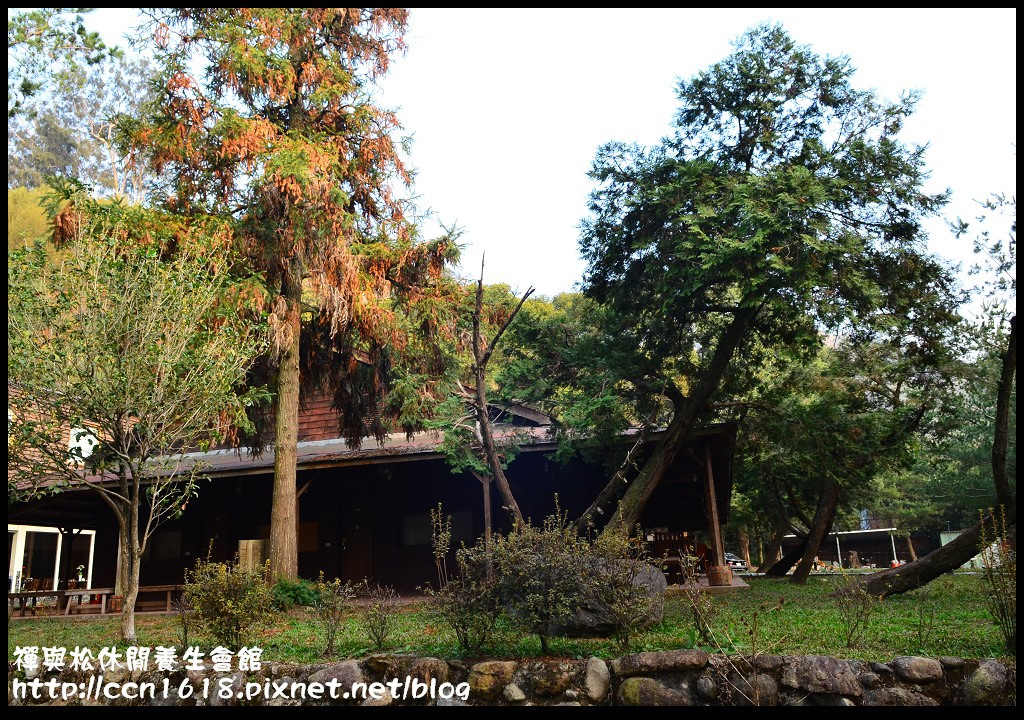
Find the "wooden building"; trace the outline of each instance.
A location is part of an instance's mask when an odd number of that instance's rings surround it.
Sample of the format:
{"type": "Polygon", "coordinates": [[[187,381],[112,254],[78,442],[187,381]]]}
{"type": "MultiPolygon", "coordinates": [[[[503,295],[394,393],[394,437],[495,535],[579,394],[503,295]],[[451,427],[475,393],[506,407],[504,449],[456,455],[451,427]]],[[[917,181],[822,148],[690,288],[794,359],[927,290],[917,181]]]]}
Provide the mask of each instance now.
{"type": "MultiPolygon", "coordinates": [[[[359,449],[350,449],[338,438],[328,402],[303,409],[298,450],[299,521],[298,526],[299,574],[312,579],[319,575],[357,581],[366,577],[408,592],[433,581],[435,574],[431,543],[430,511],[440,503],[452,518],[453,548],[475,541],[484,531],[481,484],[470,475],[452,473],[438,449],[439,438],[433,434],[390,435],[380,447],[370,439],[359,449]]],[[[224,449],[187,455],[185,461],[202,463],[206,478],[180,518],[164,523],[151,539],[143,558],[140,581],[144,586],[182,582],[184,570],[205,554],[212,541],[212,558],[229,559],[241,548],[249,552],[269,536],[273,465],[272,449],[255,458],[245,452],[224,449]]],[[[714,539],[728,518],[735,427],[719,424],[699,431],[677,455],[677,461],[653,495],[641,520],[643,527],[706,532],[714,539]],[[714,497],[714,510],[709,513],[708,498],[714,497]]],[[[610,471],[599,464],[576,459],[564,465],[553,460],[554,445],[545,416],[525,407],[512,412],[517,432],[523,434],[522,449],[506,472],[523,513],[537,523],[554,510],[556,494],[561,507],[576,518],[605,484],[610,471]]],[[[59,528],[67,539],[89,529],[93,557],[90,588],[115,585],[118,532],[112,514],[93,490],[83,489],[9,505],[8,523],[59,528]]],[[[497,531],[510,529],[498,492],[492,492],[492,515],[497,531]]],[[[636,440],[631,432],[622,436],[624,448],[636,440]]],[[[74,568],[57,568],[55,572],[66,579],[74,568]]],[[[661,435],[655,431],[648,441],[652,446],[661,435]]]]}

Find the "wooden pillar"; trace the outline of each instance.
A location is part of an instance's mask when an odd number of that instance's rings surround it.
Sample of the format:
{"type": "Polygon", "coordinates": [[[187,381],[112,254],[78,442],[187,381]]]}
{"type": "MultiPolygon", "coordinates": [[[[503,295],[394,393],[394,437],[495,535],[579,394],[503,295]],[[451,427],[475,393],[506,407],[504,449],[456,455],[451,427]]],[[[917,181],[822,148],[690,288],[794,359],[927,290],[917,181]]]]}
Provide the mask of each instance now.
{"type": "Polygon", "coordinates": [[[705,445],[705,494],[709,527],[712,543],[711,551],[712,557],[708,575],[708,584],[714,586],[729,586],[732,582],[732,576],[731,571],[725,560],[724,544],[721,530],[710,450],[709,446],[705,445]]]}

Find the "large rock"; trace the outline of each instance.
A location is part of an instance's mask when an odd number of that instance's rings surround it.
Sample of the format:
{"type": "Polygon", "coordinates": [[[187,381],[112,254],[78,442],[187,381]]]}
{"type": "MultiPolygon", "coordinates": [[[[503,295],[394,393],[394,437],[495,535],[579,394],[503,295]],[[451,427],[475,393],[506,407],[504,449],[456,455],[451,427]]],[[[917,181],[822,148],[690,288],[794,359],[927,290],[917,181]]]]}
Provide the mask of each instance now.
{"type": "Polygon", "coordinates": [[[708,655],[705,651],[697,649],[655,652],[645,652],[623,656],[611,661],[610,666],[611,670],[616,676],[623,677],[661,672],[686,671],[702,669],[708,663],[708,655]]]}
{"type": "Polygon", "coordinates": [[[688,692],[671,688],[651,678],[643,677],[632,677],[625,680],[620,686],[618,696],[621,703],[628,706],[687,706],[692,705],[693,701],[688,692]]]}
{"type": "Polygon", "coordinates": [[[610,676],[610,672],[606,663],[601,659],[596,657],[592,657],[587,661],[585,675],[585,684],[587,696],[592,702],[603,702],[607,696],[610,689],[611,680],[610,676]]]}
{"type": "Polygon", "coordinates": [[[892,687],[869,691],[864,694],[862,705],[867,706],[934,706],[939,705],[936,701],[920,693],[910,689],[901,687],[892,687]]]}
{"type": "Polygon", "coordinates": [[[571,680],[570,667],[562,662],[555,664],[544,664],[535,672],[533,687],[534,693],[539,696],[554,696],[562,693],[569,687],[571,680]]]}
{"type": "Polygon", "coordinates": [[[778,687],[774,679],[769,675],[762,673],[755,674],[751,677],[747,677],[734,672],[729,675],[729,683],[732,689],[732,693],[735,704],[739,706],[778,706],[779,698],[778,687]]]}
{"type": "Polygon", "coordinates": [[[516,663],[512,661],[490,661],[478,663],[472,666],[468,680],[470,688],[473,693],[486,699],[493,699],[511,679],[516,669],[516,663]]]}
{"type": "Polygon", "coordinates": [[[410,668],[408,673],[410,677],[415,678],[429,685],[432,680],[436,680],[438,685],[447,682],[449,677],[449,666],[445,661],[438,658],[428,657],[423,657],[414,661],[410,668]]]}
{"type": "Polygon", "coordinates": [[[781,684],[792,689],[800,688],[810,693],[859,697],[862,693],[862,688],[848,662],[829,656],[808,655],[791,659],[783,668],[781,680],[781,684]]]}
{"type": "MultiPolygon", "coordinates": [[[[571,617],[553,624],[550,630],[551,635],[573,637],[607,637],[614,633],[616,628],[607,608],[607,603],[600,589],[584,588],[580,591],[581,604],[571,617]]],[[[660,569],[652,565],[645,565],[634,578],[634,584],[641,587],[652,599],[651,609],[639,627],[650,627],[658,625],[662,622],[664,614],[664,597],[667,584],[664,574],[660,569]]],[[[601,564],[606,561],[594,561],[601,564]]]]}
{"type": "Polygon", "coordinates": [[[1007,688],[1009,684],[1009,674],[1005,666],[995,660],[983,660],[975,671],[965,681],[963,685],[964,704],[983,706],[997,706],[1011,704],[1011,698],[1007,697],[1007,688]]]}
{"type": "Polygon", "coordinates": [[[892,664],[897,674],[904,679],[916,683],[927,683],[941,680],[943,676],[942,664],[937,659],[909,656],[895,658],[892,664]]]}
{"type": "Polygon", "coordinates": [[[341,688],[346,688],[355,683],[365,682],[364,674],[356,660],[348,660],[343,662],[330,665],[310,675],[308,679],[309,683],[326,683],[332,680],[336,680],[341,688]]]}

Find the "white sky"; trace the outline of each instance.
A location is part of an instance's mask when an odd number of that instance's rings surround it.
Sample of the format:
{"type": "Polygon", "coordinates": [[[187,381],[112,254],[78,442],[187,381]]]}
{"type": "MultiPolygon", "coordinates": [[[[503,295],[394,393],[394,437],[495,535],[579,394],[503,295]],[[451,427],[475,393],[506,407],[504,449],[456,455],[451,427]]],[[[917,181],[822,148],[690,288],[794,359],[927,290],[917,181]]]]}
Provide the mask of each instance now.
{"type": "MultiPolygon", "coordinates": [[[[996,191],[1015,196],[1016,134],[1016,9],[976,10],[541,10],[454,10],[416,9],[411,12],[406,56],[395,59],[380,91],[383,104],[398,109],[401,121],[414,140],[409,162],[417,171],[416,192],[421,209],[431,209],[439,221],[464,228],[464,274],[476,276],[482,251],[487,256],[486,282],[504,282],[522,291],[531,284],[546,296],[573,289],[584,271],[577,249],[578,230],[592,185],[586,175],[598,146],[613,139],[650,145],[667,135],[676,105],[674,84],[728,55],[731,40],[761,20],[780,21],[798,42],[809,44],[818,54],[848,54],[858,71],[853,82],[892,98],[908,88],[925,91],[903,138],[930,145],[926,158],[932,173],[930,190],[953,189],[953,200],[944,215],[972,219],[979,209],[975,202],[996,191]]],[[[970,240],[957,241],[941,220],[931,225],[931,249],[965,265],[972,261],[970,240]]],[[[89,24],[106,33],[135,22],[131,10],[103,10],[89,16],[89,24]]]]}

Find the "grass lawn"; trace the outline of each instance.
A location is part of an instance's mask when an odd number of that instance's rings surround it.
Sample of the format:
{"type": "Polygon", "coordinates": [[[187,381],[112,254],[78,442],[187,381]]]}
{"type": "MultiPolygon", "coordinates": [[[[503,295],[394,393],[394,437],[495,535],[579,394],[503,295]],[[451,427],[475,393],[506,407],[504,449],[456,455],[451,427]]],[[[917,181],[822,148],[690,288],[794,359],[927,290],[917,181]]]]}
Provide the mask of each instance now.
{"type": "MultiPolygon", "coordinates": [[[[733,637],[735,650],[748,651],[750,642],[748,627],[756,611],[758,615],[757,651],[779,654],[820,654],[885,661],[900,655],[997,657],[1005,654],[1000,634],[985,608],[986,588],[980,575],[945,575],[922,589],[877,603],[859,647],[846,648],[844,625],[835,602],[829,595],[832,579],[812,576],[803,588],[782,580],[758,578],[749,580],[751,589],[711,598],[718,612],[712,626],[722,645],[728,645],[727,637],[733,637]],[[785,601],[779,610],[765,610],[777,605],[780,598],[785,601]]],[[[9,621],[8,650],[9,659],[16,645],[104,647],[116,643],[120,618],[116,617],[40,618],[9,621]]],[[[264,648],[263,660],[310,663],[321,661],[319,633],[307,610],[298,609],[276,616],[278,621],[248,642],[264,648]]],[[[404,605],[387,651],[452,658],[462,655],[451,631],[430,621],[421,602],[404,605]]],[[[692,632],[686,600],[677,596],[667,599],[664,624],[639,634],[630,651],[673,649],[692,646],[692,632]]],[[[539,657],[540,645],[536,637],[519,635],[501,622],[486,654],[490,657],[539,657]]],[[[177,623],[174,615],[139,615],[136,622],[140,646],[177,645],[177,623]]],[[[612,640],[552,638],[550,645],[552,655],[581,658],[596,655],[608,658],[621,654],[612,640]]],[[[339,634],[337,657],[360,657],[372,651],[355,617],[350,617],[339,634]]],[[[190,642],[208,649],[214,645],[202,637],[190,642]]]]}

